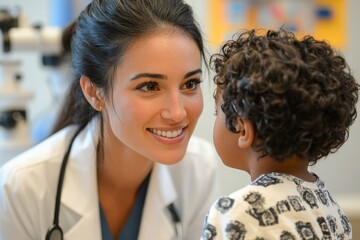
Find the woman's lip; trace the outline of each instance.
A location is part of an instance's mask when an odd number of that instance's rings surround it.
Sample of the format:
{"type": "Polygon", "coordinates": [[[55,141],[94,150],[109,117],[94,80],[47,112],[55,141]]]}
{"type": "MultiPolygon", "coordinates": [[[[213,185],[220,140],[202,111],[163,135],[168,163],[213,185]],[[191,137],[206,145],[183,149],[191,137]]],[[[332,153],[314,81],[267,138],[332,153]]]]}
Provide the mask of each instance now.
{"type": "Polygon", "coordinates": [[[156,134],[152,131],[152,128],[149,128],[147,129],[151,134],[154,138],[155,139],[159,142],[163,144],[177,144],[182,143],[185,138],[186,134],[186,131],[187,127],[183,127],[185,128],[176,128],[177,130],[181,130],[181,133],[175,137],[171,137],[169,138],[165,136],[163,136],[156,134]]]}
{"type": "Polygon", "coordinates": [[[167,130],[155,128],[148,128],[147,130],[156,135],[160,137],[171,139],[171,138],[175,138],[181,135],[185,128],[186,127],[179,127],[181,128],[169,129],[165,129],[167,130]]]}

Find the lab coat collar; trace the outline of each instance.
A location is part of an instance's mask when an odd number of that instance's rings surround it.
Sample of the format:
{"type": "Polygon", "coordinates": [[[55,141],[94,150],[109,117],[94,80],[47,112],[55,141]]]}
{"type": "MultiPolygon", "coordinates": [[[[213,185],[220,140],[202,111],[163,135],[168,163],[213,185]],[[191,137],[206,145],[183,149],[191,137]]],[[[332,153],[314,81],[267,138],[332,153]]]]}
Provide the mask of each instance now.
{"type": "MultiPolygon", "coordinates": [[[[97,175],[96,148],[100,133],[96,123],[97,120],[93,120],[75,139],[70,155],[64,181],[61,201],[63,205],[80,215],[80,219],[64,236],[68,239],[101,239],[101,225],[99,215],[99,204],[97,184],[97,175]],[[92,229],[88,232],[86,229],[92,229]]],[[[150,179],[143,211],[141,224],[138,237],[139,240],[143,240],[151,238],[151,236],[161,236],[162,239],[174,239],[176,235],[175,226],[173,222],[169,211],[167,207],[177,199],[177,194],[167,165],[154,164],[150,179]]]]}
{"type": "Polygon", "coordinates": [[[166,165],[155,164],[152,173],[150,180],[145,203],[142,216],[142,220],[138,237],[139,240],[151,239],[153,235],[154,236],[161,236],[161,239],[174,239],[176,235],[174,222],[173,222],[169,211],[167,207],[171,204],[175,202],[177,198],[177,194],[168,168],[166,165]]]}
{"type": "MultiPolygon", "coordinates": [[[[72,228],[67,232],[63,234],[67,239],[101,239],[101,226],[99,216],[99,206],[97,182],[96,148],[99,137],[99,131],[96,126],[96,120],[93,120],[76,138],[73,144],[70,154],[65,174],[61,199],[61,204],[80,215],[80,218],[72,228]]],[[[62,210],[60,210],[60,220],[62,214],[62,210]]]]}

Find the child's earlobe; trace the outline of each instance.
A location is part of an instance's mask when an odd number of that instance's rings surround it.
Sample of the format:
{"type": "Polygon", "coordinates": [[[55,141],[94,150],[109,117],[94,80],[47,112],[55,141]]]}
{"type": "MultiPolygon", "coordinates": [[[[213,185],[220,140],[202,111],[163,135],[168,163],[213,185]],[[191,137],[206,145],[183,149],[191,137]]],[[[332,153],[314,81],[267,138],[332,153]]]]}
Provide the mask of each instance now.
{"type": "Polygon", "coordinates": [[[237,122],[240,129],[238,141],[238,144],[240,148],[248,148],[252,146],[254,139],[254,127],[251,121],[249,120],[244,120],[239,117],[238,116],[237,122]]]}

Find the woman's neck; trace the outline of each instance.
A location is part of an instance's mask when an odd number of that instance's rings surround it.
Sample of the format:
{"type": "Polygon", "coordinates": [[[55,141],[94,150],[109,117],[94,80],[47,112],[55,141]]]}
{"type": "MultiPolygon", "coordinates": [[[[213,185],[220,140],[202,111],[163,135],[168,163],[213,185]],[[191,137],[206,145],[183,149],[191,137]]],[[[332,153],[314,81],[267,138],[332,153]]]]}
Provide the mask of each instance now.
{"type": "Polygon", "coordinates": [[[114,191],[118,191],[123,192],[123,191],[136,192],[139,187],[144,180],[150,172],[153,166],[153,162],[145,157],[140,156],[131,150],[120,146],[113,147],[108,145],[109,146],[104,146],[104,151],[103,158],[98,160],[98,182],[103,185],[109,187],[114,191]]]}
{"type": "Polygon", "coordinates": [[[104,141],[103,154],[98,154],[98,156],[104,156],[100,159],[98,159],[98,168],[97,175],[99,200],[103,210],[106,219],[113,237],[118,235],[126,222],[134,205],[139,190],[141,185],[150,173],[153,166],[153,162],[145,157],[140,156],[124,145],[111,143],[104,141]]]}

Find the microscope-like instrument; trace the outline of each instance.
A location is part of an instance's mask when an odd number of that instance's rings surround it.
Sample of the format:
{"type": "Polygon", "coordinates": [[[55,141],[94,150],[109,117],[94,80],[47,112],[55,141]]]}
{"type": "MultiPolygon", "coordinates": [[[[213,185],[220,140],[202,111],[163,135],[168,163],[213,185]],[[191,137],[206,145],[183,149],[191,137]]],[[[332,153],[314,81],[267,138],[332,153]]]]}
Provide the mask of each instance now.
{"type": "Polygon", "coordinates": [[[21,90],[19,83],[21,77],[18,71],[20,62],[16,61],[6,61],[0,60],[0,66],[2,74],[1,78],[0,95],[0,165],[11,158],[30,147],[31,143],[28,133],[27,114],[27,104],[32,97],[32,93],[21,90]]]}
{"type": "Polygon", "coordinates": [[[9,56],[13,52],[35,51],[42,53],[43,65],[57,65],[63,53],[62,40],[62,29],[58,28],[25,27],[20,25],[20,11],[15,8],[13,9],[0,9],[0,103],[0,166],[7,161],[30,147],[32,144],[30,137],[27,110],[28,104],[32,97],[32,93],[22,90],[20,85],[21,79],[21,75],[20,70],[21,62],[9,56]]]}

